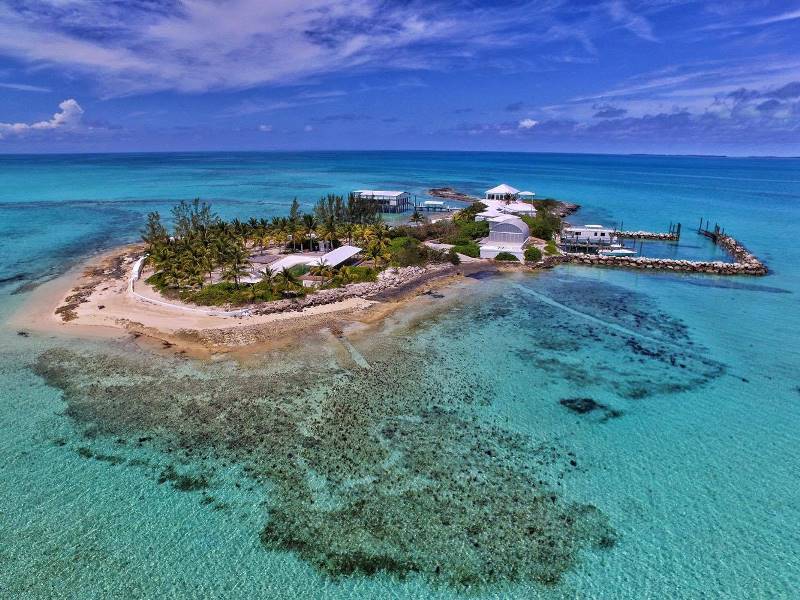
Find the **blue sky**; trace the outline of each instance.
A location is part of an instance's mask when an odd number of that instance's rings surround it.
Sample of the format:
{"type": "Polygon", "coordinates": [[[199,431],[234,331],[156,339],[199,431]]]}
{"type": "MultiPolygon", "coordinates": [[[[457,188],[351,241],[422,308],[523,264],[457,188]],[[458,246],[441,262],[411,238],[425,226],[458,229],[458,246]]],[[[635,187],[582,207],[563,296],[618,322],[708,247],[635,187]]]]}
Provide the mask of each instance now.
{"type": "Polygon", "coordinates": [[[800,2],[750,1],[615,0],[587,2],[549,0],[526,2],[334,0],[0,0],[0,152],[353,149],[427,149],[679,153],[749,155],[800,155],[800,2]]]}

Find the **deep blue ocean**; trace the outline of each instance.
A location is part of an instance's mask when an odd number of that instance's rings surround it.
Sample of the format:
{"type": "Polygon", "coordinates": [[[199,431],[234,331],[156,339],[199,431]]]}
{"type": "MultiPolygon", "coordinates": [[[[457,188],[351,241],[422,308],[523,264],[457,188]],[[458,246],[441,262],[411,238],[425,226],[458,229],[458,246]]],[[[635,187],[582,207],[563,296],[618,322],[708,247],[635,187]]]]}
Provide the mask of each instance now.
{"type": "MultiPolygon", "coordinates": [[[[374,366],[364,374],[331,349],[314,347],[244,366],[222,359],[211,364],[149,355],[131,342],[78,341],[0,328],[0,595],[5,598],[754,598],[796,598],[800,585],[800,159],[719,158],[500,153],[316,152],[0,156],[0,320],[7,321],[40,285],[101,250],[136,240],[149,210],[166,213],[177,200],[201,197],[223,217],[268,217],[285,214],[294,196],[308,209],[321,195],[363,188],[409,190],[423,200],[429,187],[448,186],[476,195],[501,182],[582,205],[573,223],[624,224],[625,229],[666,230],[670,223],[683,223],[681,243],[646,246],[651,255],[724,259],[724,255],[695,231],[702,217],[719,223],[766,263],[771,273],[762,278],[646,273],[563,266],[540,274],[503,276],[465,283],[392,318],[380,336],[352,337],[352,346],[374,366]],[[303,548],[347,553],[346,544],[391,544],[423,564],[441,553],[460,552],[432,521],[444,496],[477,536],[513,530],[515,515],[499,507],[519,500],[517,473],[532,471],[561,503],[594,507],[613,531],[614,545],[577,547],[556,583],[506,577],[472,589],[411,572],[403,578],[380,572],[331,578],[310,556],[269,547],[259,536],[275,514],[317,529],[303,548]],[[269,416],[236,402],[259,386],[290,418],[266,435],[287,459],[247,454],[226,438],[230,428],[254,427],[269,416]],[[353,446],[325,444],[326,406],[356,405],[361,419],[344,426],[353,446]],[[186,403],[218,410],[203,421],[206,437],[191,441],[192,453],[176,455],[192,417],[186,403]],[[364,529],[351,506],[375,501],[393,519],[364,529]],[[204,491],[183,489],[163,474],[170,468],[205,476],[204,491]],[[596,409],[581,414],[566,406],[575,398],[592,398],[596,409]],[[316,500],[312,508],[288,492],[301,488],[316,500]],[[345,477],[330,470],[340,460],[354,471],[345,477]],[[254,476],[259,472],[287,473],[286,479],[254,476]],[[486,502],[489,483],[498,495],[486,502]]],[[[575,541],[557,530],[558,543],[575,541]]]]}

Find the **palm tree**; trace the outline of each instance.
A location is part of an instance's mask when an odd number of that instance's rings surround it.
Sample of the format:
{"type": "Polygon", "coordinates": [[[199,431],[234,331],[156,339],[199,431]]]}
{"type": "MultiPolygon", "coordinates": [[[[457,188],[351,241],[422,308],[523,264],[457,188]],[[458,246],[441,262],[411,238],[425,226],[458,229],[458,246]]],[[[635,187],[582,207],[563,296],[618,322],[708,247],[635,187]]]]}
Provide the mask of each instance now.
{"type": "Polygon", "coordinates": [[[272,268],[266,265],[260,270],[259,270],[258,274],[261,278],[262,282],[264,282],[271,286],[275,278],[276,274],[272,268]]]}
{"type": "Polygon", "coordinates": [[[318,265],[312,266],[310,269],[310,274],[320,276],[327,277],[331,277],[333,273],[332,269],[327,263],[324,259],[321,259],[318,265]]]}
{"type": "Polygon", "coordinates": [[[410,222],[418,224],[425,222],[425,217],[418,211],[416,209],[410,218],[410,222]]]}
{"type": "Polygon", "coordinates": [[[354,224],[352,234],[352,239],[357,243],[363,244],[366,242],[370,228],[366,226],[358,224],[354,224]]]}
{"type": "Polygon", "coordinates": [[[290,287],[295,286],[299,284],[299,280],[297,278],[288,268],[284,267],[280,273],[277,276],[281,281],[285,287],[290,287]]]}
{"type": "Polygon", "coordinates": [[[389,229],[384,222],[380,222],[369,228],[366,235],[367,243],[367,252],[377,264],[378,259],[385,260],[390,246],[389,229]]]}
{"type": "Polygon", "coordinates": [[[322,223],[317,227],[317,234],[320,238],[328,243],[330,248],[333,248],[334,242],[338,241],[340,232],[342,228],[337,226],[330,220],[322,223]]]}
{"type": "MultiPolygon", "coordinates": [[[[316,228],[318,223],[313,214],[302,214],[301,237],[301,250],[303,242],[307,239],[309,240],[316,235],[316,228]]],[[[310,242],[309,246],[311,246],[310,242]]]]}
{"type": "Polygon", "coordinates": [[[271,222],[269,227],[269,231],[273,240],[279,245],[282,251],[284,250],[288,237],[287,231],[288,221],[285,217],[274,217],[271,222]]]}
{"type": "Polygon", "coordinates": [[[347,244],[351,245],[353,240],[354,232],[356,225],[353,223],[348,221],[338,226],[336,232],[338,238],[344,238],[347,240],[347,244]]]}
{"type": "Polygon", "coordinates": [[[249,256],[242,243],[237,240],[237,243],[232,246],[225,257],[225,263],[223,271],[223,278],[227,281],[233,280],[238,288],[240,282],[240,278],[247,275],[249,271],[249,256]]]}

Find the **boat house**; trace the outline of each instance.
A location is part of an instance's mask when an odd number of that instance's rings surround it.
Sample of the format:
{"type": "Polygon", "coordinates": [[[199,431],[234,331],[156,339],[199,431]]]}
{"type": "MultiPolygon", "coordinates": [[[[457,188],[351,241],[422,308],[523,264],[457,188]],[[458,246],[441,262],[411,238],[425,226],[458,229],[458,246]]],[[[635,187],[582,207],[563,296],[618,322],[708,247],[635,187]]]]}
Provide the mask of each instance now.
{"type": "Polygon", "coordinates": [[[592,224],[583,226],[569,227],[565,228],[562,232],[562,241],[584,245],[588,244],[601,245],[610,245],[615,238],[615,230],[601,225],[592,224]]]}
{"type": "Polygon", "coordinates": [[[374,200],[377,204],[380,211],[386,213],[399,213],[408,211],[414,208],[410,192],[400,191],[374,190],[356,190],[352,192],[356,198],[374,200]]]}
{"type": "Polygon", "coordinates": [[[518,216],[505,214],[486,219],[489,224],[490,230],[489,236],[480,241],[480,258],[495,258],[500,252],[506,252],[515,255],[520,261],[524,260],[524,251],[530,236],[529,226],[518,216]]]}

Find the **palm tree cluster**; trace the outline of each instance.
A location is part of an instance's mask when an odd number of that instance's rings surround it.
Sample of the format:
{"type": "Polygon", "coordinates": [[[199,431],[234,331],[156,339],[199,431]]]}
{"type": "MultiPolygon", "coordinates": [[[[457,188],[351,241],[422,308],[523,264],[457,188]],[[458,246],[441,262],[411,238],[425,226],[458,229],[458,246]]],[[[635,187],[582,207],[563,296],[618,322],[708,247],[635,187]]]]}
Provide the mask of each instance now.
{"type": "Polygon", "coordinates": [[[212,282],[214,274],[218,273],[221,279],[239,284],[240,278],[248,272],[249,258],[246,239],[242,234],[242,229],[234,222],[228,223],[220,219],[212,212],[209,204],[196,199],[193,203],[183,201],[173,208],[174,235],[170,236],[163,224],[158,212],[149,212],[142,238],[148,245],[149,260],[159,277],[159,283],[167,287],[196,288],[212,282]]]}
{"type": "MultiPolygon", "coordinates": [[[[252,270],[250,257],[269,248],[276,248],[281,252],[334,248],[344,243],[360,245],[376,265],[388,261],[390,229],[382,220],[375,201],[351,195],[347,198],[330,194],[320,199],[311,213],[303,213],[296,197],[287,216],[257,219],[224,221],[215,214],[208,203],[196,199],[192,202],[182,201],[171,210],[175,233],[171,236],[157,212],[149,213],[142,238],[148,246],[149,260],[157,275],[158,283],[163,287],[201,289],[205,285],[222,280],[239,286],[241,278],[252,270]]],[[[295,284],[286,273],[267,276],[282,279],[284,285],[295,284]]]]}

